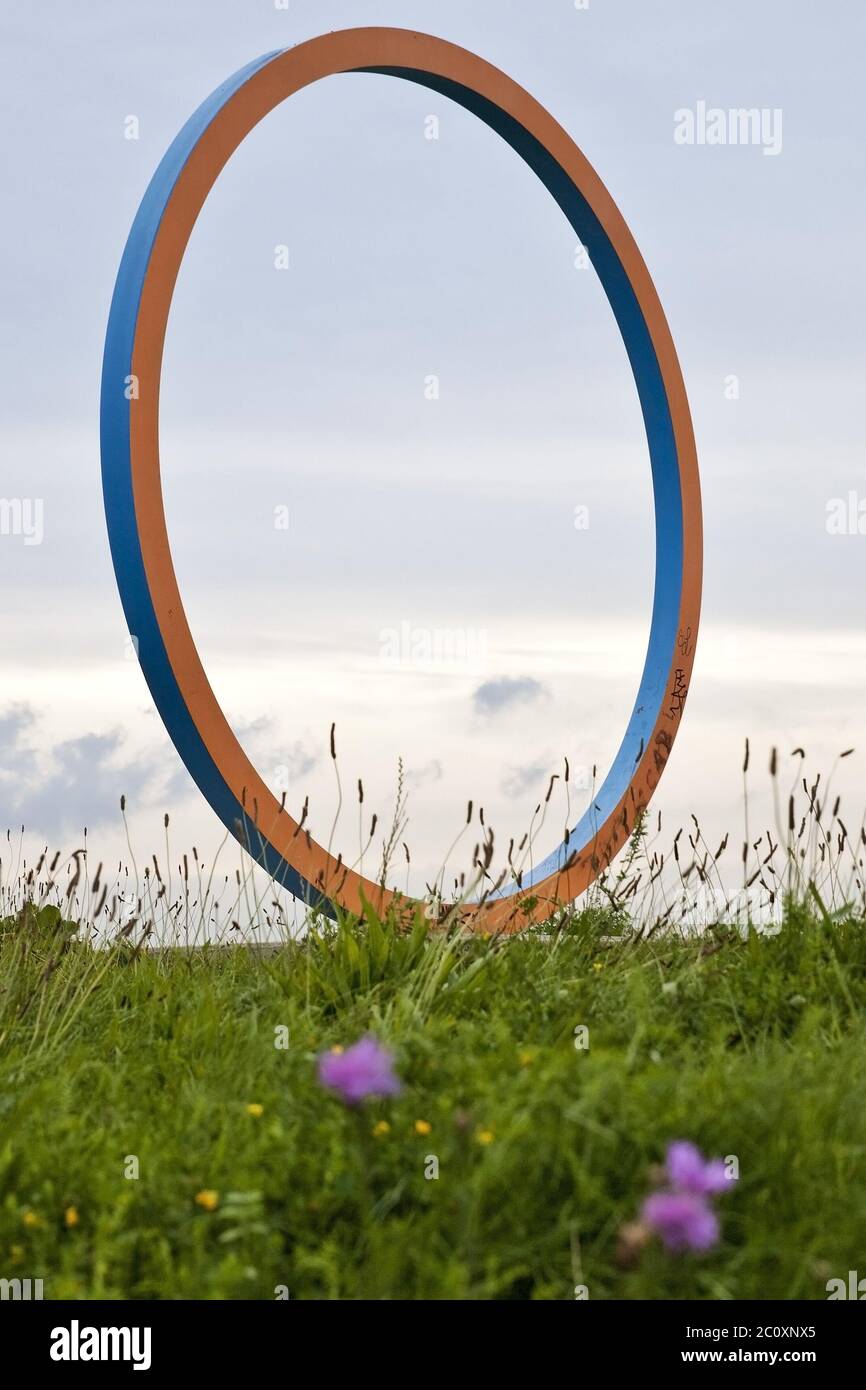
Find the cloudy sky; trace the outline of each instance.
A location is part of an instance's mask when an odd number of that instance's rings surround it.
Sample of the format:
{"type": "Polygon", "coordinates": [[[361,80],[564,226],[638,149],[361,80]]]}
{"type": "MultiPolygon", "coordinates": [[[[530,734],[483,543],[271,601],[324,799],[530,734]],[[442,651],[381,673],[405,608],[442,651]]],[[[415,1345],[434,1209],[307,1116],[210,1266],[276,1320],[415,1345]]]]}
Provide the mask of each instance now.
{"type": "MultiPolygon", "coordinates": [[[[694,415],[706,510],[704,618],[688,711],[657,801],[672,829],[692,810],[713,832],[739,828],[742,741],[752,738],[760,798],[767,751],[804,746],[816,771],[853,744],[844,768],[855,823],[862,807],[866,676],[863,277],[866,123],[861,76],[866,15],[842,0],[591,2],[324,0],[86,0],[4,0],[0,22],[3,217],[0,334],[0,497],[21,507],[0,513],[3,663],[0,672],[0,822],[27,829],[26,845],[74,849],[85,825],[96,857],[127,854],[117,804],[126,793],[135,850],[146,859],[171,811],[173,845],[212,856],[222,831],[174,754],[130,649],[109,557],[99,477],[98,396],[104,330],[117,266],[135,209],[164,150],[192,110],[224,78],[258,54],[352,24],[391,24],[433,32],[482,54],[532,92],[571,133],[618,201],[650,269],[674,334],[694,415]],[[746,143],[681,143],[682,111],[763,109],[767,139],[746,143]]],[[[388,820],[403,759],[415,890],[436,870],[473,797],[503,840],[524,830],[550,774],[570,759],[572,805],[582,810],[590,767],[603,771],[617,748],[642,668],[652,593],[653,529],[648,459],[635,389],[607,302],[562,216],[516,155],[470,115],[412,84],[363,74],[328,78],[269,115],[233,157],[206,203],[189,245],[172,308],[163,378],[161,448],[170,536],[184,603],[213,687],[251,758],[296,814],[308,794],[312,833],[327,841],[336,800],[327,731],[334,720],[344,785],[364,779],[366,808],[388,820]]],[[[350,809],[333,840],[347,859],[358,849],[357,814],[350,809]]],[[[545,825],[544,854],[561,838],[562,808],[545,825]]]]}

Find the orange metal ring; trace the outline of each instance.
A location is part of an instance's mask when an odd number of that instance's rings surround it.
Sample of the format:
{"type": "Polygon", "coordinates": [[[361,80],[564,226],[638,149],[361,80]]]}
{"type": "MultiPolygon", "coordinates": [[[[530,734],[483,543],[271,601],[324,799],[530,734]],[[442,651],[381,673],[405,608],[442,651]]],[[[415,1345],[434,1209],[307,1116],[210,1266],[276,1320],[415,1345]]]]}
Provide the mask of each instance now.
{"type": "Polygon", "coordinates": [[[656,510],[656,585],[652,632],[640,690],[621,750],[593,805],[564,843],[524,882],[505,885],[473,917],[489,929],[512,930],[577,897],[616,856],[647,806],[670,755],[691,677],[699,619],[702,563],[701,505],[696,451],[686,394],[673,343],[657,294],[632,236],[602,182],[567,133],[525,90],[484,60],[442,39],[399,29],[363,28],[331,33],[256,61],[217,90],[193,116],[165,156],[142,203],[121,264],[107,332],[102,391],[103,483],[113,558],[130,630],[138,639],[139,658],[162,717],[193,776],[225,823],[296,893],[359,910],[365,897],[384,909],[397,895],[347,869],[298,829],[246,757],[213,694],[187,623],[172,562],[161,490],[158,429],[160,376],[167,320],[179,267],[196,218],[222,167],[250,130],[274,107],[302,88],[332,74],[363,70],[397,76],[429,86],[471,109],[502,135],[534,169],[579,231],[608,295],[628,349],[641,401],[650,447],[656,510]]]}

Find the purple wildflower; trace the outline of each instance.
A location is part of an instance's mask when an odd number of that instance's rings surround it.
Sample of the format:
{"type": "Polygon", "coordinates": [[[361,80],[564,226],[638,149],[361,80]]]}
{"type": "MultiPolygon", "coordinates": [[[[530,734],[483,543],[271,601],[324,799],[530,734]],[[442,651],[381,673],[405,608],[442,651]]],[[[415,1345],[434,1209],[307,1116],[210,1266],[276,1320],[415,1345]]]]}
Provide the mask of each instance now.
{"type": "Polygon", "coordinates": [[[698,1148],[689,1141],[679,1140],[668,1145],[666,1160],[667,1188],[651,1195],[644,1203],[641,1214],[644,1225],[657,1233],[669,1250],[708,1250],[718,1241],[719,1223],[710,1198],[723,1191],[733,1179],[728,1177],[723,1159],[705,1159],[698,1148]]]}
{"type": "Polygon", "coordinates": [[[668,1249],[674,1251],[688,1249],[704,1251],[712,1247],[718,1239],[719,1229],[717,1217],[704,1196],[686,1192],[658,1192],[647,1198],[642,1209],[642,1217],[647,1226],[657,1232],[668,1249]]]}
{"type": "Polygon", "coordinates": [[[733,1179],[728,1177],[723,1159],[705,1160],[697,1147],[688,1141],[673,1141],[668,1148],[666,1158],[666,1169],[669,1182],[675,1191],[700,1196],[723,1192],[733,1179]]]}
{"type": "Polygon", "coordinates": [[[402,1085],[393,1070],[392,1054],[372,1037],[365,1037],[343,1052],[332,1052],[321,1054],[318,1061],[318,1077],[321,1084],[337,1093],[347,1105],[356,1105],[368,1097],[397,1095],[402,1085]]]}

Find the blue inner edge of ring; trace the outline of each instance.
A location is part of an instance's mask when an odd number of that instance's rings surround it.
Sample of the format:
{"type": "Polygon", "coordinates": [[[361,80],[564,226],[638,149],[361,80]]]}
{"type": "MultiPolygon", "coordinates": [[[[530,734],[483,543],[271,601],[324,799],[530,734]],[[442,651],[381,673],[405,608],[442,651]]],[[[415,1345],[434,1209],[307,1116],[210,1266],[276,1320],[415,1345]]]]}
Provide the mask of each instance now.
{"type": "MultiPolygon", "coordinates": [[[[167,150],[142,199],[124,250],[112,298],[103,359],[100,417],[103,494],[113,563],[129,632],[137,642],[138,658],[161,718],[190,774],[221,821],[273,878],[309,905],[330,913],[333,906],[274,849],[227,785],[204,744],[180,692],[163,643],[147,583],[134,508],[130,452],[130,411],[135,405],[125,394],[143,285],[160,222],[183,167],[206,128],[239,88],[284,50],[273,51],[245,66],[220,86],[197,109],[167,150]]],[[[352,68],[415,82],[444,95],[478,116],[518,153],[552,195],[586,249],[616,318],[632,368],[647,433],[653,482],[656,544],[655,582],[650,637],[638,694],[620,748],[598,793],[565,842],[516,882],[500,888],[488,901],[527,891],[585,851],[627,791],[636,765],[649,741],[663,702],[678,629],[683,563],[682,498],[673,426],[662,376],[647,325],[627,275],[603,228],[580,191],[548,151],[516,119],[470,89],[426,71],[397,67],[352,68]]]]}

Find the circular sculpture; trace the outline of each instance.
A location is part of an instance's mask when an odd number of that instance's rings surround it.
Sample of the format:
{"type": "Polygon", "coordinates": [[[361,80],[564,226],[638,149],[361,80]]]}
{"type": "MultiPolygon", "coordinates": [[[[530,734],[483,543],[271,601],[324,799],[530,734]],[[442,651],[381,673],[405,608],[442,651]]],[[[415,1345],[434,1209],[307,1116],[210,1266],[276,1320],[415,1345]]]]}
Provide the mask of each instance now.
{"type": "Polygon", "coordinates": [[[443,40],[401,29],[364,28],[334,32],[255,60],[218,87],[187,122],[164,156],[141,202],[122,257],[108,321],[101,390],[101,447],[104,497],[113,562],[128,626],[156,706],[184,763],[217,815],[268,871],[298,897],[328,909],[334,902],[359,911],[365,899],[384,908],[397,896],[343,866],[308,836],[268,789],[240,746],[211,690],[186,620],[173,568],[161,493],[158,430],[160,376],[165,330],[176,278],[192,227],[218,174],[241,141],[268,112],[296,91],[331,74],[365,71],[422,83],[474,113],[511,145],[549,190],[586,248],[614,313],[632,366],[648,438],[654,492],[656,565],[651,633],[636,702],[616,758],[591,806],[554,852],[521,878],[484,895],[474,919],[490,929],[510,930],[548,915],[583,892],[621,849],[649,802],[670,754],[689,686],[699,619],[702,559],[701,505],[695,444],[684,384],[665,316],[637,246],[605,187],[571,138],[529,94],[486,61],[443,40]]]}

